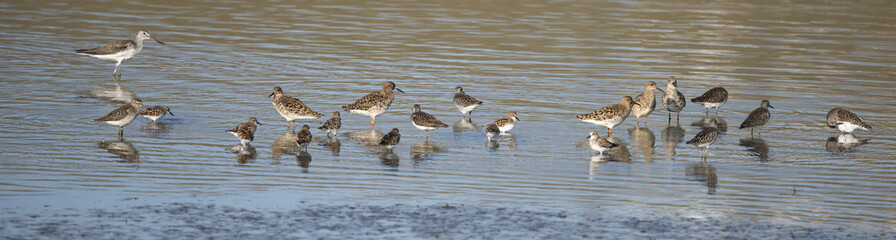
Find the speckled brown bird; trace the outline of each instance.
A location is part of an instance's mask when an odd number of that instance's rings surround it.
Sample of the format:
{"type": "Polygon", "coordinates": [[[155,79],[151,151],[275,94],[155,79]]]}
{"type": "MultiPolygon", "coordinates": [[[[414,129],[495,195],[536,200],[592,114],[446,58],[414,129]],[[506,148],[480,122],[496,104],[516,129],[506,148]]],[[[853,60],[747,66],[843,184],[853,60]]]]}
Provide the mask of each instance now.
{"type": "Polygon", "coordinates": [[[296,143],[299,148],[306,149],[307,151],[307,146],[309,145],[312,140],[312,135],[310,131],[310,127],[307,125],[303,125],[301,129],[296,135],[296,143]]]}
{"type": "Polygon", "coordinates": [[[727,102],[728,98],[728,94],[727,90],[722,87],[714,87],[704,93],[700,96],[689,100],[694,103],[702,104],[706,109],[706,115],[708,115],[708,110],[711,108],[715,108],[715,113],[718,114],[719,108],[723,106],[727,102]]]}
{"type": "Polygon", "coordinates": [[[435,129],[439,128],[448,127],[448,125],[440,121],[433,116],[421,110],[421,106],[418,104],[414,104],[413,108],[411,116],[410,116],[412,124],[419,129],[426,131],[426,137],[428,140],[428,132],[435,129]]]}
{"type": "Polygon", "coordinates": [[[175,115],[171,112],[169,107],[165,106],[154,106],[152,107],[146,108],[145,110],[140,113],[142,115],[147,118],[151,119],[154,122],[160,119],[166,115],[166,113],[171,115],[173,116],[175,115]]]}
{"type": "Polygon", "coordinates": [[[132,58],[134,56],[142,50],[144,40],[153,40],[161,44],[166,44],[152,37],[146,30],[139,30],[133,40],[126,40],[110,42],[102,46],[90,49],[80,49],[76,50],[77,53],[90,56],[101,59],[106,60],[116,61],[116,66],[113,72],[113,76],[121,76],[120,67],[122,61],[132,58]]]}
{"type": "Polygon", "coordinates": [[[230,130],[225,131],[232,134],[240,139],[241,145],[245,146],[246,145],[254,140],[254,132],[252,132],[247,123],[243,122],[244,123],[241,123],[236,127],[230,130]]]}
{"type": "Polygon", "coordinates": [[[608,136],[612,136],[612,128],[622,123],[629,115],[633,106],[637,104],[633,102],[633,99],[629,96],[625,96],[621,99],[619,104],[614,104],[606,106],[591,113],[587,114],[578,115],[577,118],[585,122],[607,127],[607,132],[608,136]]]}
{"type": "Polygon", "coordinates": [[[138,115],[143,104],[140,99],[134,99],[129,103],[124,105],[116,109],[104,116],[94,120],[104,122],[108,124],[119,126],[118,131],[118,135],[119,137],[123,136],[123,127],[131,123],[138,115]]]}
{"type": "Polygon", "coordinates": [[[328,136],[336,136],[338,132],[338,131],[341,127],[341,116],[339,111],[334,111],[331,118],[326,121],[319,129],[326,131],[328,136]]]}
{"type": "Polygon", "coordinates": [[[700,148],[705,148],[700,158],[705,161],[706,155],[708,151],[709,146],[714,143],[717,139],[719,135],[719,131],[716,126],[718,125],[716,119],[711,119],[709,125],[700,132],[695,135],[692,139],[686,142],[688,144],[692,144],[700,148]]]}
{"type": "MultiPolygon", "coordinates": [[[[773,108],[768,100],[762,100],[761,106],[752,111],[739,127],[738,129],[751,128],[751,137],[753,134],[753,128],[757,128],[762,126],[766,124],[770,118],[770,113],[768,108],[773,108]]],[[[760,136],[762,131],[759,131],[760,136]]]]}
{"type": "Polygon", "coordinates": [[[634,98],[633,102],[638,104],[632,106],[631,113],[632,115],[636,116],[636,125],[640,127],[640,117],[645,117],[645,121],[644,122],[646,127],[646,117],[650,114],[655,110],[656,104],[654,91],[659,90],[660,92],[664,92],[662,89],[658,88],[655,82],[649,81],[645,86],[645,91],[634,98]]]}
{"type": "Polygon", "coordinates": [[[394,95],[393,91],[397,90],[398,91],[404,93],[401,89],[398,89],[392,81],[383,83],[381,91],[371,93],[365,96],[353,103],[342,107],[347,112],[357,113],[363,115],[371,117],[371,128],[375,127],[375,117],[382,114],[388,110],[394,99],[394,95]]]}
{"type": "Polygon", "coordinates": [[[842,132],[846,133],[850,133],[855,130],[858,129],[866,130],[867,131],[872,129],[872,127],[861,119],[859,116],[845,109],[837,107],[830,110],[827,115],[826,120],[826,124],[831,128],[836,128],[842,132]]]}
{"type": "Polygon", "coordinates": [[[516,122],[520,121],[520,120],[517,116],[517,112],[513,111],[511,111],[507,115],[502,117],[491,123],[498,127],[501,133],[504,133],[510,131],[514,127],[516,122]]]}
{"type": "Polygon", "coordinates": [[[453,101],[456,107],[462,114],[465,119],[468,114],[472,114],[472,111],[481,106],[483,102],[478,100],[473,97],[466,94],[461,86],[457,86],[455,89],[455,94],[453,98],[453,101]]]}
{"type": "Polygon", "coordinates": [[[268,96],[273,97],[272,104],[281,116],[283,116],[287,121],[287,131],[294,127],[294,121],[297,120],[321,118],[323,115],[312,110],[301,101],[298,99],[284,94],[281,88],[278,86],[273,88],[273,92],[268,96]],[[290,122],[293,122],[293,126],[290,126],[290,122]]]}
{"type": "Polygon", "coordinates": [[[392,149],[393,147],[399,143],[401,137],[398,128],[393,128],[390,132],[385,135],[384,136],[379,143],[379,145],[384,146],[388,149],[392,149]]]}
{"type": "Polygon", "coordinates": [[[662,100],[663,105],[664,105],[669,113],[668,118],[668,123],[671,123],[671,113],[676,111],[677,115],[677,122],[680,116],[680,112],[686,105],[686,101],[684,96],[681,92],[677,91],[677,79],[673,76],[669,76],[667,84],[667,88],[664,93],[662,100]]]}

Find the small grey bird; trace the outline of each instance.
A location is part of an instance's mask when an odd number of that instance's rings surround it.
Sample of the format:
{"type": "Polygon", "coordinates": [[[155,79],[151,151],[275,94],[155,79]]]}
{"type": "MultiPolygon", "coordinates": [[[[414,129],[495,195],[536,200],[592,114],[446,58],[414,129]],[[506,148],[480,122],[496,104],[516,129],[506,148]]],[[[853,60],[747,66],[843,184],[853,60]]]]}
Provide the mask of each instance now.
{"type": "Polygon", "coordinates": [[[456,107],[462,114],[465,119],[469,113],[471,115],[473,110],[479,107],[483,102],[478,100],[466,94],[461,86],[457,86],[455,89],[455,94],[453,98],[453,101],[456,107]]]}
{"type": "Polygon", "coordinates": [[[244,122],[242,123],[241,123],[236,127],[230,130],[225,131],[229,133],[230,133],[239,138],[242,146],[246,146],[246,145],[254,140],[254,132],[252,132],[248,124],[244,122]]]}
{"type": "Polygon", "coordinates": [[[145,110],[140,113],[142,115],[147,118],[151,119],[154,122],[162,118],[166,115],[166,113],[171,115],[174,116],[169,107],[165,106],[154,106],[152,107],[146,108],[145,110]]]}
{"type": "Polygon", "coordinates": [[[870,125],[866,123],[857,115],[845,109],[837,107],[830,110],[827,115],[826,120],[827,125],[831,128],[836,128],[845,133],[850,133],[856,129],[860,129],[868,131],[872,129],[870,125]]]}
{"type": "Polygon", "coordinates": [[[709,127],[704,128],[701,132],[697,133],[692,139],[686,142],[686,144],[692,144],[700,148],[705,148],[700,158],[705,161],[706,155],[708,151],[709,146],[714,143],[717,139],[719,135],[719,131],[717,127],[718,122],[714,119],[711,119],[710,122],[709,127]]]}
{"type": "Polygon", "coordinates": [[[603,152],[610,149],[618,146],[618,144],[610,142],[608,139],[599,137],[598,132],[594,131],[592,131],[588,137],[585,138],[589,140],[589,144],[592,149],[599,152],[599,155],[602,155],[603,152]]]}
{"type": "MultiPolygon", "coordinates": [[[[767,123],[770,118],[770,113],[768,108],[773,108],[768,100],[762,100],[761,106],[752,111],[740,126],[738,129],[751,128],[751,137],[753,134],[753,128],[761,127],[767,123]]],[[[761,136],[761,128],[759,132],[761,136]]]]}
{"type": "Polygon", "coordinates": [[[338,131],[341,127],[341,116],[339,111],[334,111],[331,118],[326,121],[319,129],[323,130],[327,132],[327,136],[336,136],[338,132],[338,131]]]}
{"type": "Polygon", "coordinates": [[[492,124],[487,125],[485,129],[485,133],[489,141],[491,141],[493,140],[495,136],[499,135],[501,132],[497,125],[494,123],[490,123],[492,124]]]}
{"type": "Polygon", "coordinates": [[[116,61],[116,66],[113,72],[113,76],[121,76],[120,67],[122,61],[132,58],[134,56],[142,50],[144,40],[153,40],[161,44],[166,44],[152,37],[146,30],[139,30],[133,40],[126,40],[110,42],[102,46],[90,49],[80,49],[76,50],[77,53],[94,57],[99,59],[116,61]]]}
{"type": "Polygon", "coordinates": [[[343,106],[344,111],[348,112],[357,113],[362,115],[371,117],[371,128],[373,129],[375,125],[375,117],[384,113],[390,108],[391,104],[394,100],[394,91],[398,91],[404,93],[402,90],[396,87],[395,83],[390,81],[383,83],[381,91],[371,93],[365,96],[351,104],[343,106]]]}
{"type": "Polygon", "coordinates": [[[501,133],[507,132],[511,130],[515,125],[516,121],[517,122],[521,120],[517,117],[517,112],[513,111],[512,110],[509,114],[498,119],[492,123],[498,127],[501,133]]]}
{"type": "Polygon", "coordinates": [[[680,116],[680,111],[686,106],[686,102],[685,98],[681,92],[677,91],[677,79],[673,76],[669,76],[667,84],[667,88],[662,98],[662,103],[667,109],[669,113],[668,118],[668,123],[671,123],[671,113],[676,111],[677,115],[677,122],[680,116]]]}
{"type": "Polygon", "coordinates": [[[714,87],[698,97],[691,99],[691,102],[701,104],[706,108],[706,115],[708,115],[708,111],[710,108],[714,108],[717,116],[719,108],[723,106],[727,102],[728,98],[728,94],[727,90],[722,87],[714,87]]]}
{"type": "Polygon", "coordinates": [[[310,131],[310,127],[307,125],[303,125],[301,129],[296,135],[297,140],[296,141],[297,146],[300,148],[307,150],[307,146],[309,145],[312,140],[312,136],[310,131]]]}
{"type": "Polygon", "coordinates": [[[139,114],[140,110],[144,105],[140,99],[134,99],[128,104],[126,104],[116,109],[104,116],[94,120],[104,122],[108,124],[119,126],[118,131],[118,135],[119,137],[123,136],[123,127],[131,123],[139,114]]]}
{"type": "Polygon", "coordinates": [[[398,128],[394,128],[382,138],[379,144],[380,145],[385,146],[386,148],[391,150],[393,147],[399,143],[400,139],[399,129],[398,128]]]}
{"type": "Polygon", "coordinates": [[[424,130],[426,133],[426,137],[428,140],[428,132],[435,129],[440,128],[447,127],[448,125],[440,121],[433,116],[427,113],[422,111],[419,104],[414,104],[411,116],[411,121],[414,126],[421,130],[424,130]]]}
{"type": "Polygon", "coordinates": [[[273,88],[273,92],[268,97],[272,97],[272,104],[281,116],[287,120],[287,132],[291,128],[295,131],[295,120],[299,120],[321,118],[323,115],[314,111],[307,106],[300,100],[284,94],[281,88],[278,86],[273,88]],[[292,127],[290,127],[290,122],[292,122],[292,127]]]}

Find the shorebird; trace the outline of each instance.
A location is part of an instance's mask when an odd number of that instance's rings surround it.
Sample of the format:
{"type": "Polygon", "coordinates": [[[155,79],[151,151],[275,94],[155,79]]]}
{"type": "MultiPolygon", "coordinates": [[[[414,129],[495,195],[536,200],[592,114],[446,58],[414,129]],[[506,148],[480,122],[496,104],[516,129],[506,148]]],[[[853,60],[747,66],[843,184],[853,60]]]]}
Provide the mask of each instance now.
{"type": "Polygon", "coordinates": [[[727,90],[722,87],[715,87],[703,93],[700,97],[692,98],[690,101],[694,103],[702,104],[706,109],[706,115],[708,115],[708,111],[710,108],[714,108],[717,116],[719,108],[723,106],[727,102],[728,98],[728,94],[727,90]]]}
{"type": "Polygon", "coordinates": [[[599,109],[589,114],[578,115],[577,118],[585,122],[607,127],[607,131],[608,137],[612,136],[612,128],[621,123],[627,118],[631,111],[633,106],[637,105],[630,96],[625,96],[621,99],[619,104],[613,104],[599,109]]]}
{"type": "Polygon", "coordinates": [[[113,125],[119,126],[118,131],[118,135],[119,137],[123,136],[123,127],[129,124],[136,118],[140,111],[140,108],[144,106],[141,100],[137,99],[133,99],[129,104],[126,104],[114,110],[108,114],[102,117],[95,119],[95,121],[99,121],[107,123],[113,125]]]}
{"type": "Polygon", "coordinates": [[[395,84],[392,81],[383,83],[381,91],[371,93],[363,97],[352,104],[343,106],[344,111],[355,113],[371,117],[371,128],[375,127],[375,117],[384,113],[391,105],[394,99],[394,90],[404,93],[401,89],[396,88],[395,84]]]}
{"type": "Polygon", "coordinates": [[[397,128],[393,128],[390,132],[385,135],[384,136],[379,143],[379,145],[385,146],[386,148],[391,150],[393,147],[399,143],[400,139],[399,129],[397,128]]]}
{"type": "Polygon", "coordinates": [[[692,139],[686,142],[686,144],[692,144],[699,148],[705,148],[700,158],[705,161],[706,155],[708,151],[709,146],[714,143],[718,139],[719,131],[716,126],[718,124],[714,118],[710,122],[709,127],[704,128],[701,132],[697,133],[692,139]]]}
{"type": "Polygon", "coordinates": [[[640,117],[645,117],[645,121],[644,122],[646,127],[646,115],[647,116],[652,113],[655,109],[656,104],[654,91],[659,90],[660,92],[664,92],[662,89],[658,88],[655,82],[649,81],[645,86],[645,91],[641,94],[635,97],[633,101],[638,104],[632,106],[631,114],[637,117],[636,123],[640,127],[640,117]]]}
{"type": "MultiPolygon", "coordinates": [[[[761,106],[752,111],[740,126],[739,129],[747,128],[751,128],[751,137],[753,134],[753,128],[760,127],[766,124],[770,117],[770,113],[768,108],[773,108],[768,100],[762,100],[761,106]]],[[[761,128],[758,134],[761,135],[761,128]]]]}
{"type": "Polygon", "coordinates": [[[514,111],[510,111],[509,114],[498,119],[492,123],[496,126],[497,126],[501,133],[507,132],[511,130],[515,125],[516,121],[517,122],[521,120],[517,117],[517,113],[514,111]]]}
{"type": "Polygon", "coordinates": [[[273,96],[272,103],[275,108],[281,116],[283,116],[287,121],[287,132],[290,128],[290,122],[294,122],[292,128],[295,128],[294,120],[310,119],[321,118],[323,115],[312,110],[308,107],[300,100],[284,94],[281,88],[278,86],[273,88],[273,92],[268,96],[269,98],[273,96]]]}
{"type": "Polygon", "coordinates": [[[685,98],[681,92],[677,91],[677,80],[674,76],[670,76],[667,83],[667,87],[662,98],[662,103],[667,109],[669,113],[668,118],[668,123],[671,124],[671,113],[676,111],[677,115],[677,122],[680,116],[680,111],[685,107],[686,103],[685,98]]]}
{"type": "Polygon", "coordinates": [[[589,144],[592,149],[599,152],[599,155],[602,155],[603,152],[607,150],[618,146],[618,144],[610,142],[608,139],[602,138],[599,137],[598,132],[594,131],[591,131],[589,136],[585,138],[589,140],[589,144]]]}
{"type": "Polygon", "coordinates": [[[331,118],[326,121],[319,129],[323,130],[327,132],[327,136],[336,136],[338,131],[341,127],[341,119],[340,112],[338,111],[334,111],[331,118]]]}
{"type": "Polygon", "coordinates": [[[261,123],[254,117],[250,117],[247,123],[248,126],[253,135],[257,128],[257,125],[265,125],[261,123]]]}
{"type": "Polygon", "coordinates": [[[173,117],[174,115],[173,114],[167,106],[154,106],[152,107],[146,108],[145,110],[140,113],[142,115],[147,118],[151,119],[154,122],[163,117],[167,114],[171,114],[173,117]]]}
{"type": "Polygon", "coordinates": [[[421,108],[419,104],[414,104],[411,116],[411,121],[414,126],[421,130],[424,130],[426,133],[426,139],[428,139],[428,132],[438,128],[447,127],[448,125],[440,121],[433,116],[425,112],[421,111],[421,108]]]}
{"type": "Polygon", "coordinates": [[[308,125],[303,125],[301,129],[296,135],[296,143],[298,147],[307,150],[307,147],[312,140],[312,136],[308,125]]]}
{"type": "Polygon", "coordinates": [[[485,133],[489,141],[491,141],[493,140],[495,136],[499,135],[501,132],[497,125],[493,123],[489,124],[488,124],[485,129],[485,133]]]}
{"type": "Polygon", "coordinates": [[[480,106],[483,102],[476,99],[466,94],[461,86],[457,86],[455,89],[455,94],[453,98],[453,101],[456,107],[462,114],[465,119],[468,113],[471,114],[473,110],[480,106]]]}
{"type": "Polygon", "coordinates": [[[77,53],[94,57],[99,59],[116,61],[116,66],[113,72],[113,76],[121,76],[120,67],[122,61],[132,58],[143,49],[143,41],[150,39],[162,44],[166,44],[152,37],[146,30],[139,30],[133,40],[123,40],[110,42],[102,46],[90,49],[80,49],[76,50],[77,53]]]}
{"type": "Polygon", "coordinates": [[[867,131],[872,129],[872,127],[863,121],[860,117],[853,113],[845,109],[837,107],[830,110],[827,115],[827,125],[831,128],[836,128],[845,133],[850,133],[855,130],[858,129],[866,130],[867,131]]]}
{"type": "Polygon", "coordinates": [[[236,127],[230,130],[225,131],[229,133],[230,133],[239,138],[242,146],[246,146],[246,145],[254,140],[254,133],[247,123],[243,122],[244,123],[241,123],[236,127]]]}

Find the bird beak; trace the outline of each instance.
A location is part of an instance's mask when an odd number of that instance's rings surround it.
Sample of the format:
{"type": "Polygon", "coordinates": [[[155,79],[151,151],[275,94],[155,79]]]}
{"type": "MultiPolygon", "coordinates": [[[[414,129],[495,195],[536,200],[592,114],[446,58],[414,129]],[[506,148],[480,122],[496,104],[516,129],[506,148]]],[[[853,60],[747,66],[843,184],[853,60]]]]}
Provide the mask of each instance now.
{"type": "Polygon", "coordinates": [[[168,112],[171,116],[175,116],[174,115],[170,110],[168,112]]]}
{"type": "Polygon", "coordinates": [[[398,88],[396,88],[394,89],[402,93],[406,93],[404,91],[398,88]]]}
{"type": "Polygon", "coordinates": [[[773,107],[773,106],[769,104],[768,108],[769,107],[774,109],[776,107],[773,107]]]}
{"type": "Polygon", "coordinates": [[[588,135],[588,137],[587,135],[585,139],[590,139],[591,137],[591,135],[588,135]]]}
{"type": "Polygon", "coordinates": [[[516,122],[517,121],[522,121],[517,117],[515,117],[516,122]]]}
{"type": "Polygon", "coordinates": [[[664,90],[660,88],[656,88],[656,90],[660,90],[658,91],[665,93],[665,91],[664,90]]]}
{"type": "Polygon", "coordinates": [[[635,105],[642,106],[640,104],[636,102],[632,102],[634,106],[635,105]]]}
{"type": "Polygon", "coordinates": [[[166,45],[164,42],[160,41],[153,37],[154,38],[150,38],[155,41],[156,41],[156,42],[161,44],[166,45]]]}
{"type": "Polygon", "coordinates": [[[273,92],[267,97],[270,98],[275,94],[273,92]]]}
{"type": "Polygon", "coordinates": [[[256,120],[256,124],[261,125],[265,125],[260,122],[256,120]]]}

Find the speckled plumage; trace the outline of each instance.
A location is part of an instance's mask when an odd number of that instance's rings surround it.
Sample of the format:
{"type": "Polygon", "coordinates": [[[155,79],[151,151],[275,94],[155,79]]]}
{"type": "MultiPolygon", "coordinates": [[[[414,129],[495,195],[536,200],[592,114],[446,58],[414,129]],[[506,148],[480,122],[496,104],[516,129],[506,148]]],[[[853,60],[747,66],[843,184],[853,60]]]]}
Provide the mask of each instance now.
{"type": "Polygon", "coordinates": [[[297,120],[321,118],[323,115],[312,110],[301,101],[299,99],[288,96],[283,93],[282,89],[279,87],[274,87],[273,92],[269,97],[273,95],[272,104],[281,116],[283,116],[287,121],[289,130],[290,127],[290,122],[297,120]]]}
{"type": "Polygon", "coordinates": [[[515,111],[510,111],[509,114],[498,119],[491,124],[493,124],[498,127],[501,133],[507,132],[514,128],[516,122],[520,121],[515,111]]]}
{"type": "Polygon", "coordinates": [[[866,131],[873,129],[870,125],[866,123],[857,115],[845,109],[837,107],[830,110],[826,117],[826,124],[831,128],[836,128],[842,132],[846,133],[850,133],[857,129],[867,130],[866,131]]]}
{"type": "Polygon", "coordinates": [[[296,143],[298,147],[302,148],[307,149],[307,147],[312,140],[312,135],[310,131],[310,127],[307,125],[303,125],[301,129],[296,135],[296,143]]]}
{"type": "Polygon", "coordinates": [[[116,66],[113,75],[120,75],[120,66],[123,61],[131,58],[142,50],[144,40],[151,39],[161,44],[165,44],[149,35],[148,31],[142,30],[135,35],[134,40],[126,40],[110,42],[102,46],[90,49],[80,49],[76,50],[77,53],[94,57],[106,60],[116,61],[116,66]]]}
{"type": "Polygon", "coordinates": [[[658,90],[662,92],[663,90],[658,88],[655,82],[649,81],[645,86],[645,91],[634,98],[633,102],[638,104],[632,106],[631,114],[637,117],[637,125],[640,126],[640,117],[645,117],[644,122],[646,126],[646,115],[647,116],[652,113],[655,109],[656,104],[654,91],[658,90]]]}
{"type": "Polygon", "coordinates": [[[711,119],[710,122],[709,127],[704,128],[701,132],[697,133],[692,139],[686,142],[688,144],[692,144],[700,148],[704,148],[704,152],[701,156],[702,159],[705,159],[706,152],[707,152],[710,145],[716,141],[719,135],[719,131],[716,127],[718,123],[715,119],[711,119]]]}
{"type": "Polygon", "coordinates": [[[240,139],[242,145],[246,145],[254,140],[254,132],[249,128],[248,124],[244,122],[245,123],[241,123],[236,127],[230,130],[225,131],[232,134],[240,139]]]}
{"type": "Polygon", "coordinates": [[[398,144],[400,140],[401,135],[400,137],[399,129],[397,128],[393,128],[390,132],[385,135],[384,136],[379,143],[379,145],[385,146],[387,149],[391,149],[393,146],[398,144]]]}
{"type": "Polygon", "coordinates": [[[145,110],[140,113],[142,115],[147,118],[151,119],[154,122],[168,114],[174,115],[175,114],[171,113],[170,108],[166,106],[155,106],[147,108],[145,110]]]}
{"type": "Polygon", "coordinates": [[[388,110],[394,99],[394,89],[400,92],[404,92],[397,88],[393,82],[384,82],[381,91],[371,93],[365,96],[353,103],[342,107],[347,112],[356,113],[371,117],[371,126],[373,127],[375,123],[375,117],[382,114],[388,110]]]}
{"type": "Polygon", "coordinates": [[[497,125],[493,123],[489,124],[488,124],[485,129],[485,133],[489,141],[493,140],[493,138],[501,133],[501,132],[497,125]]]}
{"type": "Polygon", "coordinates": [[[247,123],[249,130],[254,134],[257,129],[257,125],[265,125],[261,123],[254,117],[250,117],[247,123]]]}
{"type": "Polygon", "coordinates": [[[609,105],[594,111],[593,113],[578,115],[577,118],[585,122],[607,127],[608,136],[611,136],[612,128],[622,123],[627,118],[631,111],[633,105],[635,104],[630,96],[625,96],[621,99],[619,104],[615,104],[609,105]]]}
{"type": "Polygon", "coordinates": [[[468,113],[471,114],[473,110],[479,107],[483,102],[475,99],[475,98],[466,94],[461,86],[457,86],[455,89],[455,94],[453,98],[453,101],[457,109],[461,112],[464,117],[466,117],[468,113]]]}
{"type": "Polygon", "coordinates": [[[413,107],[412,113],[410,116],[412,124],[419,129],[426,131],[427,137],[428,139],[428,131],[433,130],[439,128],[447,127],[448,125],[440,121],[433,116],[427,113],[422,111],[419,104],[415,104],[413,107]]]}
{"type": "Polygon", "coordinates": [[[331,118],[326,121],[319,129],[323,130],[327,132],[328,136],[333,136],[337,135],[338,130],[341,128],[341,117],[340,112],[336,111],[334,111],[331,118]]]}
{"type": "Polygon", "coordinates": [[[607,150],[618,146],[618,144],[610,142],[608,139],[599,137],[598,132],[594,131],[591,131],[588,137],[590,147],[594,150],[600,152],[598,153],[602,155],[603,152],[607,150]]]}
{"type": "Polygon", "coordinates": [[[123,127],[129,124],[136,118],[140,111],[140,109],[143,105],[142,101],[138,99],[134,99],[129,103],[124,105],[116,109],[104,116],[99,118],[95,119],[95,121],[99,121],[107,123],[113,125],[119,126],[118,133],[120,137],[123,133],[123,127]]]}
{"type": "Polygon", "coordinates": [[[768,100],[762,100],[761,106],[752,111],[739,127],[739,129],[747,128],[751,128],[751,137],[752,135],[752,128],[760,127],[766,124],[770,117],[770,113],[768,108],[773,108],[768,100]]]}
{"type": "Polygon", "coordinates": [[[721,107],[727,102],[728,98],[728,94],[727,90],[722,87],[714,87],[704,93],[700,96],[689,100],[694,103],[702,104],[706,109],[707,115],[710,108],[715,108],[717,114],[720,107],[721,107]]]}
{"type": "Polygon", "coordinates": [[[677,79],[673,76],[669,76],[667,84],[667,88],[664,93],[662,100],[663,105],[665,106],[669,113],[669,123],[671,123],[671,113],[676,111],[677,115],[677,120],[680,116],[680,112],[686,105],[686,101],[684,96],[681,92],[677,91],[677,79]]]}

